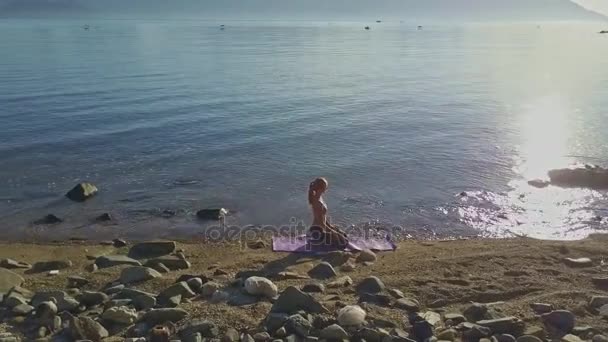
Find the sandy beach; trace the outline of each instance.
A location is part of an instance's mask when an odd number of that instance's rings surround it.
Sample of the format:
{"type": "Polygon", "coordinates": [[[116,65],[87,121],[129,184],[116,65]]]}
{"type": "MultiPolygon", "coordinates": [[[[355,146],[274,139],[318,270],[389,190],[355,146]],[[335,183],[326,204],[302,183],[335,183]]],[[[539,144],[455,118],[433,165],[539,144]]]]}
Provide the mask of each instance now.
{"type": "MultiPolygon", "coordinates": [[[[44,336],[47,340],[70,340],[74,333],[68,322],[83,316],[91,317],[109,332],[104,340],[119,341],[134,337],[134,327],[145,325],[147,312],[173,306],[173,310],[184,310],[186,316],[174,320],[174,339],[193,340],[179,334],[193,322],[204,320],[216,329],[201,338],[230,340],[230,332],[239,331],[239,339],[274,340],[317,340],[327,326],[339,318],[340,308],[358,304],[366,313],[365,321],[356,327],[343,327],[349,339],[363,340],[362,333],[386,334],[393,340],[424,340],[431,337],[421,335],[411,317],[416,315],[431,325],[433,339],[468,340],[491,338],[507,341],[506,332],[515,337],[534,335],[544,340],[602,340],[597,335],[608,332],[608,323],[605,318],[606,291],[603,286],[607,270],[603,260],[608,251],[605,236],[595,235],[580,241],[544,241],[525,238],[498,240],[406,241],[399,243],[397,251],[377,253],[376,259],[363,263],[356,261],[369,260],[354,253],[336,252],[318,256],[272,252],[267,241],[263,244],[232,243],[210,244],[178,242],[174,254],[187,261],[187,265],[133,284],[125,284],[127,288],[134,288],[158,297],[155,308],[140,309],[127,302],[114,302],[121,294],[107,290],[124,280],[124,270],[136,266],[120,265],[92,270],[92,263],[100,264],[100,256],[127,255],[133,242],[119,248],[97,243],[68,242],[55,244],[4,243],[0,249],[0,258],[33,265],[30,269],[12,269],[24,279],[21,287],[28,290],[30,297],[49,290],[66,291],[66,296],[80,298],[80,302],[55,330],[49,329],[44,336]],[[287,336],[282,337],[268,328],[268,321],[285,291],[292,286],[301,289],[324,291],[305,295],[325,308],[323,312],[298,312],[308,315],[312,326],[305,337],[287,327],[287,336]],[[279,299],[249,296],[242,283],[251,276],[262,276],[275,285],[279,299]],[[201,288],[192,288],[192,295],[183,297],[174,304],[160,304],[165,289],[173,287],[179,277],[192,286],[190,278],[199,276],[201,288]],[[133,318],[127,325],[103,318],[104,312],[119,304],[132,310],[133,318]],[[48,275],[47,269],[38,273],[41,261],[65,261],[57,275],[48,275]],[[569,328],[562,317],[556,327],[546,315],[567,310],[574,320],[569,328]],[[360,288],[372,276],[376,277],[385,285],[378,292],[360,288]],[[324,261],[328,261],[335,273],[321,276],[310,270],[324,261]],[[83,294],[106,292],[98,302],[82,304],[83,294]],[[84,278],[78,289],[67,287],[72,275],[84,278]],[[469,332],[480,326],[491,326],[478,336],[469,332]]],[[[27,315],[14,314],[5,301],[1,312],[2,322],[0,330],[22,340],[33,340],[38,332],[36,307],[27,315]]],[[[149,337],[149,327],[140,334],[149,337]]],[[[28,295],[24,295],[27,306],[28,295]]]]}

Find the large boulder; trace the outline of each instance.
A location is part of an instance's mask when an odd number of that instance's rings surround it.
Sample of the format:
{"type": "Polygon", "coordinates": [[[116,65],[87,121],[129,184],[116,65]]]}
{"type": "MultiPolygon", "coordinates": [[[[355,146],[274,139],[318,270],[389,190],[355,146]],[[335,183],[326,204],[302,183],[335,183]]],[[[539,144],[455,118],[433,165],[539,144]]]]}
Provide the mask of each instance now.
{"type": "Polygon", "coordinates": [[[97,187],[90,183],[84,182],[78,184],[67,193],[66,197],[74,201],[79,202],[83,202],[88,199],[94,196],[98,191],[97,187]]]}
{"type": "Polygon", "coordinates": [[[131,247],[128,254],[130,258],[140,259],[144,259],[155,258],[171,254],[175,252],[176,248],[176,243],[173,241],[152,241],[146,242],[139,243],[131,247]]]}
{"type": "Polygon", "coordinates": [[[321,330],[320,334],[320,338],[325,340],[332,341],[340,341],[347,340],[348,338],[348,334],[343,328],[336,324],[333,324],[321,330]]]}
{"type": "Polygon", "coordinates": [[[244,288],[247,293],[254,296],[260,296],[268,298],[275,298],[278,294],[278,288],[273,282],[266,278],[262,277],[253,276],[246,279],[244,283],[244,288]]]}
{"type": "Polygon", "coordinates": [[[203,337],[208,338],[213,338],[219,336],[219,330],[217,326],[213,322],[205,320],[200,320],[196,321],[192,321],[186,324],[179,332],[179,336],[184,340],[188,337],[198,333],[203,337]]]}
{"type": "Polygon", "coordinates": [[[89,307],[102,304],[108,301],[109,299],[108,295],[102,292],[88,291],[84,291],[74,297],[81,303],[79,304],[89,307]]]}
{"type": "Polygon", "coordinates": [[[325,313],[329,311],[326,308],[310,294],[306,294],[295,287],[291,286],[283,291],[273,305],[271,309],[272,312],[289,313],[287,314],[295,313],[301,310],[310,313],[325,313]]]}
{"type": "Polygon", "coordinates": [[[506,317],[502,318],[489,320],[481,320],[477,322],[478,325],[489,328],[494,334],[509,334],[517,336],[522,335],[525,328],[524,322],[515,317],[506,317]]]}
{"type": "Polygon", "coordinates": [[[172,285],[161,292],[158,297],[166,299],[180,295],[183,298],[191,298],[197,295],[195,294],[187,284],[186,282],[179,282],[172,285]]]}
{"type": "Polygon", "coordinates": [[[125,284],[135,283],[149,280],[162,277],[160,273],[153,269],[146,267],[142,267],[136,266],[134,267],[125,268],[121,273],[120,277],[120,281],[125,284]]]}
{"type": "Polygon", "coordinates": [[[59,270],[68,268],[72,267],[73,263],[69,260],[53,260],[49,261],[43,261],[34,263],[31,270],[33,272],[47,272],[53,270],[59,270]]]}
{"type": "Polygon", "coordinates": [[[95,264],[100,268],[106,268],[121,265],[141,266],[140,262],[127,256],[123,255],[104,255],[106,256],[101,256],[95,259],[95,264]]]}
{"type": "Polygon", "coordinates": [[[0,295],[6,295],[13,287],[17,286],[21,286],[25,280],[22,276],[9,270],[4,268],[0,268],[0,295]]]}
{"type": "Polygon", "coordinates": [[[564,333],[569,333],[574,329],[576,319],[574,314],[569,311],[565,310],[557,310],[541,315],[542,321],[548,326],[555,328],[564,333]]]}

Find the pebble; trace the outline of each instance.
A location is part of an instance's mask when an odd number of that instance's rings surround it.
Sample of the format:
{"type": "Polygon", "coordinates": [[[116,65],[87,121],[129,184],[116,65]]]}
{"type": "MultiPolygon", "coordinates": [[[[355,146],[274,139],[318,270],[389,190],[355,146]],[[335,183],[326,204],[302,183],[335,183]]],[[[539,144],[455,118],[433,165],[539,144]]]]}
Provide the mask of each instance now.
{"type": "Polygon", "coordinates": [[[340,288],[347,287],[353,284],[353,280],[348,276],[343,276],[327,284],[328,289],[329,288],[340,288]]]}
{"type": "Polygon", "coordinates": [[[208,282],[204,284],[203,283],[201,290],[201,292],[202,296],[206,297],[210,297],[217,291],[221,288],[221,285],[215,282],[208,282]]]}
{"type": "Polygon", "coordinates": [[[356,266],[351,262],[349,261],[344,264],[340,266],[340,270],[344,272],[353,272],[356,268],[356,266]]]}
{"type": "Polygon", "coordinates": [[[319,337],[322,339],[327,340],[337,340],[341,341],[347,339],[349,337],[347,332],[340,326],[336,324],[333,324],[321,330],[319,337]]]}
{"type": "Polygon", "coordinates": [[[563,260],[566,265],[572,267],[581,267],[579,268],[589,267],[593,266],[593,261],[589,258],[564,258],[563,260]]]}
{"type": "Polygon", "coordinates": [[[177,308],[161,308],[159,309],[153,309],[147,312],[143,315],[142,320],[152,326],[162,323],[169,322],[175,323],[185,318],[189,314],[185,310],[177,308]]]}
{"type": "Polygon", "coordinates": [[[377,277],[373,276],[371,276],[364,279],[357,285],[356,290],[359,293],[378,293],[384,290],[385,287],[383,282],[377,277]]]}
{"type": "Polygon", "coordinates": [[[570,311],[564,310],[558,310],[542,315],[541,317],[544,323],[551,326],[556,328],[565,333],[570,333],[575,325],[575,316],[570,311]]]}
{"type": "Polygon", "coordinates": [[[409,298],[400,298],[402,299],[398,299],[395,303],[395,307],[401,309],[412,312],[416,312],[419,310],[420,306],[419,302],[417,300],[409,298]]]}
{"type": "Polygon", "coordinates": [[[457,331],[451,328],[450,328],[442,331],[438,332],[436,336],[439,340],[452,341],[456,338],[457,334],[457,331]]]}
{"type": "Polygon", "coordinates": [[[262,277],[253,276],[246,279],[244,285],[245,291],[249,294],[255,296],[260,296],[268,298],[273,298],[277,297],[278,293],[278,288],[273,282],[266,278],[262,277]]]}
{"type": "Polygon", "coordinates": [[[330,263],[326,262],[321,262],[310,270],[308,273],[309,276],[316,279],[328,279],[336,276],[337,274],[333,267],[330,263]]]}
{"type": "Polygon", "coordinates": [[[369,262],[374,262],[378,259],[375,253],[368,249],[363,249],[359,254],[356,259],[356,261],[360,263],[369,262]]]}
{"type": "Polygon", "coordinates": [[[124,306],[119,307],[113,307],[105,311],[101,316],[105,320],[114,323],[126,325],[134,323],[137,320],[138,316],[136,311],[124,306]]]}
{"type": "Polygon", "coordinates": [[[201,292],[203,285],[203,280],[199,277],[193,277],[195,278],[191,278],[186,281],[187,285],[194,291],[197,292],[201,292]]]}
{"type": "Polygon", "coordinates": [[[305,337],[309,335],[310,331],[312,328],[312,323],[301,315],[297,314],[288,317],[285,323],[285,327],[288,334],[294,334],[301,337],[305,337]]]}
{"type": "Polygon", "coordinates": [[[221,337],[221,342],[239,342],[240,340],[240,336],[239,332],[235,329],[231,327],[229,327],[226,331],[222,338],[221,337]]]}
{"type": "Polygon", "coordinates": [[[366,316],[366,312],[359,306],[355,305],[348,305],[339,310],[337,316],[337,321],[340,326],[358,326],[362,325],[365,321],[366,316]]]}
{"type": "Polygon", "coordinates": [[[325,291],[325,286],[321,283],[309,283],[302,286],[302,290],[303,292],[312,293],[324,293],[325,291]]]}
{"type": "Polygon", "coordinates": [[[544,303],[531,303],[530,306],[534,312],[538,314],[542,314],[547,313],[553,311],[553,305],[544,303]]]}
{"type": "Polygon", "coordinates": [[[402,291],[401,291],[397,289],[389,289],[388,292],[390,295],[397,299],[400,299],[405,297],[405,296],[402,291]]]}

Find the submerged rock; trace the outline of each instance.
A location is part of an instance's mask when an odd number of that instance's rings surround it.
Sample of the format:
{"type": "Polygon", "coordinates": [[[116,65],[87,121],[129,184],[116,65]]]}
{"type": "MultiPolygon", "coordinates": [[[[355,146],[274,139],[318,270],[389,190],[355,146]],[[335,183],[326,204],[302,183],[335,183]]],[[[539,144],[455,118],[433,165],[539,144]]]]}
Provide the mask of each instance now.
{"type": "Polygon", "coordinates": [[[63,220],[53,214],[49,214],[44,217],[33,222],[37,225],[51,224],[55,224],[63,222],[63,220]]]}
{"type": "Polygon", "coordinates": [[[96,217],[95,220],[97,222],[105,222],[112,221],[113,218],[112,217],[109,213],[103,213],[96,217]]]}
{"type": "Polygon", "coordinates": [[[213,209],[202,209],[197,212],[196,215],[199,219],[206,220],[219,220],[223,218],[228,214],[228,210],[223,208],[215,208],[213,209]]]}
{"type": "Polygon", "coordinates": [[[91,183],[84,182],[78,184],[67,193],[66,192],[66,197],[74,201],[79,202],[83,202],[97,194],[98,190],[96,186],[91,183]]]}

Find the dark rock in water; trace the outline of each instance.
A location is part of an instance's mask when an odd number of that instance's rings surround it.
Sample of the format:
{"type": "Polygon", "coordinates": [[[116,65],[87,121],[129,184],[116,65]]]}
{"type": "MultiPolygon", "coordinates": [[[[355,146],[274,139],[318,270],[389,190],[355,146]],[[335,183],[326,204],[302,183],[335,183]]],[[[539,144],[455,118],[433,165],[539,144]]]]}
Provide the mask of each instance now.
{"type": "Polygon", "coordinates": [[[128,257],[124,255],[109,255],[105,256],[100,256],[95,260],[95,264],[100,268],[106,268],[115,266],[120,265],[124,265],[141,266],[140,262],[134,259],[128,257]]]}
{"type": "Polygon", "coordinates": [[[176,248],[176,243],[173,241],[153,241],[149,242],[145,242],[136,244],[132,246],[128,253],[129,257],[136,259],[141,259],[154,258],[169,255],[175,252],[176,248]]]}
{"type": "Polygon", "coordinates": [[[113,218],[112,217],[109,213],[103,213],[95,218],[95,221],[98,222],[103,222],[112,221],[113,218]]]}
{"type": "Polygon", "coordinates": [[[373,276],[371,276],[362,280],[356,287],[356,291],[359,293],[372,293],[370,294],[378,293],[384,290],[385,287],[383,282],[377,277],[373,276]]]}
{"type": "Polygon", "coordinates": [[[44,217],[38,220],[34,221],[34,224],[38,225],[49,224],[55,224],[63,222],[63,220],[53,214],[49,214],[44,217]]]}
{"type": "Polygon", "coordinates": [[[202,209],[197,212],[196,215],[199,219],[206,220],[219,220],[223,218],[228,214],[228,210],[227,210],[223,208],[217,208],[213,209],[202,209]]]}
{"type": "Polygon", "coordinates": [[[72,267],[73,263],[69,260],[54,260],[50,261],[44,261],[38,262],[33,265],[31,270],[33,273],[40,272],[45,272],[53,270],[59,270],[68,268],[72,267]]]}
{"type": "Polygon", "coordinates": [[[291,313],[295,313],[301,310],[311,313],[324,313],[328,311],[323,305],[312,296],[303,292],[292,286],[290,286],[283,291],[273,305],[271,310],[272,312],[291,313]]]}
{"type": "Polygon", "coordinates": [[[88,199],[95,195],[98,191],[97,187],[90,183],[84,182],[79,184],[78,184],[71,190],[66,194],[66,197],[74,201],[79,202],[83,202],[88,199]]]}
{"type": "Polygon", "coordinates": [[[603,30],[598,33],[600,34],[608,34],[608,30],[603,30]]]}
{"type": "Polygon", "coordinates": [[[563,187],[578,187],[596,189],[604,189],[608,188],[608,169],[603,168],[591,165],[586,165],[583,167],[577,167],[552,170],[548,172],[549,177],[552,184],[563,187]]]}
{"type": "Polygon", "coordinates": [[[125,247],[127,246],[127,242],[125,240],[121,239],[115,239],[111,242],[113,242],[113,246],[116,248],[120,248],[125,247]]]}
{"type": "Polygon", "coordinates": [[[327,262],[321,262],[309,271],[307,274],[313,278],[320,279],[326,279],[331,278],[336,276],[337,274],[333,267],[327,262]]]}
{"type": "Polygon", "coordinates": [[[538,188],[545,188],[549,186],[551,182],[539,179],[535,179],[527,182],[529,185],[538,188]]]}
{"type": "Polygon", "coordinates": [[[1,268],[10,269],[26,269],[31,268],[31,265],[25,262],[16,261],[12,259],[4,259],[0,260],[0,266],[1,268]]]}
{"type": "Polygon", "coordinates": [[[570,311],[564,310],[558,310],[545,314],[541,315],[541,318],[546,325],[553,327],[564,333],[570,333],[573,329],[575,325],[575,316],[570,311]]]}
{"type": "Polygon", "coordinates": [[[370,27],[369,26],[365,26],[364,30],[365,29],[366,30],[370,30],[370,27]]]}

